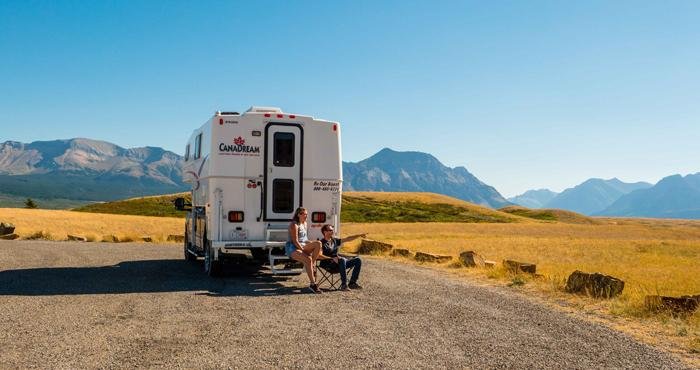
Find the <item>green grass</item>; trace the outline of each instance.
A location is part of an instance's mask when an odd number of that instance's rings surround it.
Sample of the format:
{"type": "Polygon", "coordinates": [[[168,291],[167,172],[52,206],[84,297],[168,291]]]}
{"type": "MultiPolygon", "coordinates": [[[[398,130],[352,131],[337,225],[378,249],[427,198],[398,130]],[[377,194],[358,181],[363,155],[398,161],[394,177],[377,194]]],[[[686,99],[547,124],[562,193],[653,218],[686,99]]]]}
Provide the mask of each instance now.
{"type": "Polygon", "coordinates": [[[176,210],[173,203],[174,199],[178,197],[184,197],[189,203],[190,199],[190,193],[178,193],[159,196],[153,196],[140,198],[136,198],[112,202],[96,203],[81,207],[73,210],[80,212],[100,213],[147,216],[168,217],[184,217],[186,212],[176,210]]]}
{"type": "Polygon", "coordinates": [[[510,206],[499,209],[499,211],[518,216],[544,221],[561,222],[575,224],[595,224],[599,222],[592,218],[575,212],[557,209],[531,209],[519,206],[510,206]]]}
{"type": "Polygon", "coordinates": [[[501,211],[520,216],[525,217],[546,221],[557,221],[557,217],[552,210],[534,210],[525,208],[515,207],[506,207],[499,210],[501,211]]]}
{"type": "Polygon", "coordinates": [[[68,209],[85,205],[91,203],[91,201],[66,199],[49,199],[33,197],[21,196],[3,193],[0,192],[0,208],[24,208],[27,198],[31,198],[40,209],[68,209]]]}
{"type": "Polygon", "coordinates": [[[497,223],[514,222],[506,215],[500,216],[497,212],[483,212],[475,207],[460,206],[455,204],[437,203],[429,203],[409,200],[401,201],[380,199],[368,197],[343,195],[342,202],[341,222],[361,222],[365,223],[384,222],[466,222],[471,223],[480,222],[497,223]]]}

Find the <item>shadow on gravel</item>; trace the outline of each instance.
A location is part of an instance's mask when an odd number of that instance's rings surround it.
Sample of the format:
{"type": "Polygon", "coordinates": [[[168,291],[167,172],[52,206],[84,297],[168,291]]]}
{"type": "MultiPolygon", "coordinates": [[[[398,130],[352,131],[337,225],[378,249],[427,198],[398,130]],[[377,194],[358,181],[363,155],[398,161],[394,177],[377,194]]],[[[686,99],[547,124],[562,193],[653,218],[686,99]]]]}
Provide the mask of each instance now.
{"type": "Polygon", "coordinates": [[[244,263],[225,265],[224,276],[220,278],[210,278],[203,273],[201,260],[197,263],[180,260],[143,260],[141,261],[124,261],[112,266],[92,267],[66,267],[21,269],[0,271],[0,295],[30,295],[113,294],[167,292],[190,292],[212,296],[258,296],[300,294],[302,289],[283,285],[282,282],[288,279],[284,277],[279,278],[262,272],[258,266],[252,266],[244,263]]]}

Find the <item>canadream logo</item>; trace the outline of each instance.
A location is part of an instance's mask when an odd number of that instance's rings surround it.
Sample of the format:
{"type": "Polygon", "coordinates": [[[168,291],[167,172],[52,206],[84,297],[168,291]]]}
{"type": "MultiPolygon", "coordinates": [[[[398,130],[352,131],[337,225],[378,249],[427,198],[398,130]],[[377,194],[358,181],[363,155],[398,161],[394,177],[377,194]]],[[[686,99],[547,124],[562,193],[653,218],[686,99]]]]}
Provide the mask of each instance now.
{"type": "Polygon", "coordinates": [[[253,146],[245,145],[245,139],[239,136],[233,140],[233,144],[220,143],[219,148],[220,152],[248,153],[260,153],[260,146],[253,146]]]}

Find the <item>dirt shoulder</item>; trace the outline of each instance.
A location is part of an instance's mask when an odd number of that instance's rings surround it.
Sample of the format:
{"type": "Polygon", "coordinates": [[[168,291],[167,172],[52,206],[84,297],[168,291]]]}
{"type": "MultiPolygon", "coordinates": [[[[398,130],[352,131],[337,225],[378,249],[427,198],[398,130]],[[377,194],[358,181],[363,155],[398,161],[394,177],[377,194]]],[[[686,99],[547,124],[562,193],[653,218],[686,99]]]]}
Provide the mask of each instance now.
{"type": "Polygon", "coordinates": [[[571,317],[499,288],[476,285],[439,271],[377,259],[365,259],[361,279],[365,290],[314,295],[301,291],[307,282],[304,277],[278,279],[261,272],[228,270],[226,278],[208,279],[201,272],[201,263],[185,263],[179,247],[145,244],[132,244],[0,241],[0,357],[0,368],[26,367],[69,368],[117,367],[250,368],[270,367],[431,368],[437,367],[484,368],[506,367],[533,368],[684,368],[683,364],[653,348],[603,326],[571,317]]]}

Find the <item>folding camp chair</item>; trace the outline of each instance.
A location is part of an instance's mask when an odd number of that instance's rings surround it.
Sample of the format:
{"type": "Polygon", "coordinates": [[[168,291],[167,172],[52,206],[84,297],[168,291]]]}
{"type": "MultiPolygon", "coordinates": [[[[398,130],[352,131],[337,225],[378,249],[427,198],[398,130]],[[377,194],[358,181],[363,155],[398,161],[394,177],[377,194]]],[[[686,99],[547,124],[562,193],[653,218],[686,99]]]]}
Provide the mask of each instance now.
{"type": "MultiPolygon", "coordinates": [[[[320,288],[325,282],[329,285],[330,289],[337,290],[340,288],[341,282],[340,275],[339,264],[335,263],[330,257],[323,256],[317,260],[316,269],[321,275],[317,280],[317,284],[320,288]]],[[[353,268],[346,268],[346,275],[350,276],[350,270],[353,268]]]]}

